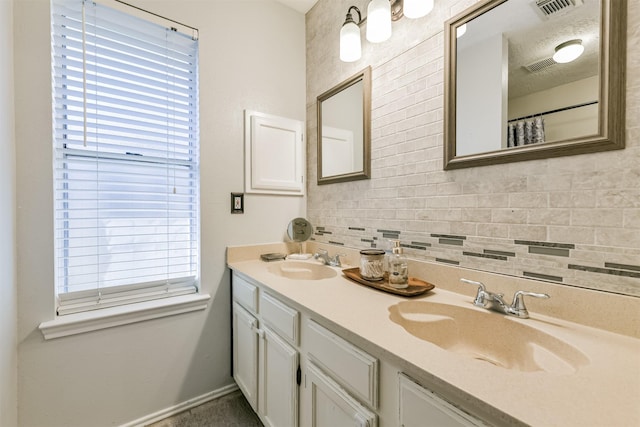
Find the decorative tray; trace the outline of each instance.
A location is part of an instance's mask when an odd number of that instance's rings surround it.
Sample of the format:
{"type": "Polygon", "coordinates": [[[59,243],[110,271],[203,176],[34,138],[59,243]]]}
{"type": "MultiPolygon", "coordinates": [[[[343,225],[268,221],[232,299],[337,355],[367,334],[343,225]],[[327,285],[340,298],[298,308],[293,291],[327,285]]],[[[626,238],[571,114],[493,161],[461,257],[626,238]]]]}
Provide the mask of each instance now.
{"type": "Polygon", "coordinates": [[[383,291],[403,296],[415,296],[420,295],[435,288],[434,285],[420,279],[409,277],[409,287],[402,289],[398,289],[391,286],[388,282],[388,277],[386,273],[384,279],[379,281],[373,281],[363,278],[360,273],[359,267],[342,269],[345,276],[350,279],[361,284],[383,291]]]}

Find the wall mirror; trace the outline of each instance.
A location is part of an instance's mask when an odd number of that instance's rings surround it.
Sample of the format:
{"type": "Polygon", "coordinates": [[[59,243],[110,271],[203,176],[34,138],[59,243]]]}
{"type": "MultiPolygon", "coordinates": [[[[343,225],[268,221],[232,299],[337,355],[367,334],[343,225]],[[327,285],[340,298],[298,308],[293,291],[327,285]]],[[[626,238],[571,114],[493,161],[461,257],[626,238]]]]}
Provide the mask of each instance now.
{"type": "Polygon", "coordinates": [[[325,184],[370,178],[370,124],[371,102],[371,68],[367,68],[320,95],[317,98],[318,158],[318,184],[325,184]]]}
{"type": "Polygon", "coordinates": [[[626,0],[485,0],[447,21],[445,25],[445,80],[444,169],[451,169],[578,154],[624,148],[625,117],[626,17],[626,0]],[[565,45],[582,52],[578,58],[570,62],[553,55],[565,45]]]}

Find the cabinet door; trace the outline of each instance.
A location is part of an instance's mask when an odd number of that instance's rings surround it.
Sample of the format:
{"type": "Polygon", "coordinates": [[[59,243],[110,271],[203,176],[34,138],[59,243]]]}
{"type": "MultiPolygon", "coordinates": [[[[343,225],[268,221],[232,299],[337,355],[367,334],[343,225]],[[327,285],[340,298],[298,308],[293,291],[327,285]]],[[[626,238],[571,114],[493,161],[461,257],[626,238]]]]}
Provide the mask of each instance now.
{"type": "Polygon", "coordinates": [[[484,426],[485,424],[439,397],[433,392],[424,388],[406,376],[400,373],[399,378],[399,426],[404,427],[426,427],[430,426],[439,427],[457,427],[484,426]]]}
{"type": "Polygon", "coordinates": [[[305,377],[305,407],[307,408],[306,419],[303,424],[310,427],[333,427],[337,426],[346,427],[377,427],[377,415],[362,405],[315,365],[310,362],[305,377]]]}
{"type": "Polygon", "coordinates": [[[304,138],[304,122],[249,110],[245,110],[245,192],[252,193],[291,195],[304,196],[306,186],[304,181],[306,144],[304,138]]]}
{"type": "Polygon", "coordinates": [[[258,320],[234,301],[232,312],[233,338],[233,376],[240,389],[243,393],[254,410],[257,411],[258,396],[257,392],[258,368],[258,320]]]}
{"type": "Polygon", "coordinates": [[[259,377],[260,398],[259,403],[259,413],[265,425],[269,427],[296,427],[298,423],[298,394],[297,373],[299,364],[297,351],[271,330],[265,327],[260,333],[259,358],[260,362],[259,377]]]}

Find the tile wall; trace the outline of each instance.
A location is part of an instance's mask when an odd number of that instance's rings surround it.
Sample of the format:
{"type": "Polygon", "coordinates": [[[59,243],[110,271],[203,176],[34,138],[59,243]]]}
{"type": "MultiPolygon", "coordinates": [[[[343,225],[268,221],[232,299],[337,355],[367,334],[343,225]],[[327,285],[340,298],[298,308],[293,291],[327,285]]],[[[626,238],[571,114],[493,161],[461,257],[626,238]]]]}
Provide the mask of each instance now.
{"type": "Polygon", "coordinates": [[[307,15],[307,104],[309,181],[308,216],[316,228],[315,241],[359,248],[376,247],[388,248],[388,240],[399,239],[409,257],[636,296],[640,296],[640,51],[634,48],[640,41],[640,2],[629,1],[628,17],[626,149],[617,151],[448,171],[443,170],[443,30],[445,20],[477,2],[473,0],[456,1],[438,0],[431,14],[419,20],[402,19],[394,24],[392,40],[374,46],[363,40],[363,58],[355,63],[345,64],[338,59],[338,34],[348,7],[352,4],[366,11],[366,1],[321,0],[307,15]],[[316,97],[320,94],[368,65],[372,66],[372,178],[368,180],[318,186],[316,182],[317,143],[316,97]]]}

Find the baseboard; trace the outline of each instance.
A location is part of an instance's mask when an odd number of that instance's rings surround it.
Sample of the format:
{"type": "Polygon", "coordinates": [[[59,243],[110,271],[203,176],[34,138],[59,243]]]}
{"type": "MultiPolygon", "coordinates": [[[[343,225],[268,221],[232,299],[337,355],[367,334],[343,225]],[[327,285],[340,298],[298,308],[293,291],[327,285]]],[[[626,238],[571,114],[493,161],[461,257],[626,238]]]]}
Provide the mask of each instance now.
{"type": "Polygon", "coordinates": [[[238,386],[234,383],[191,399],[140,418],[131,422],[122,425],[119,427],[142,427],[161,420],[218,398],[238,390],[238,386]]]}

